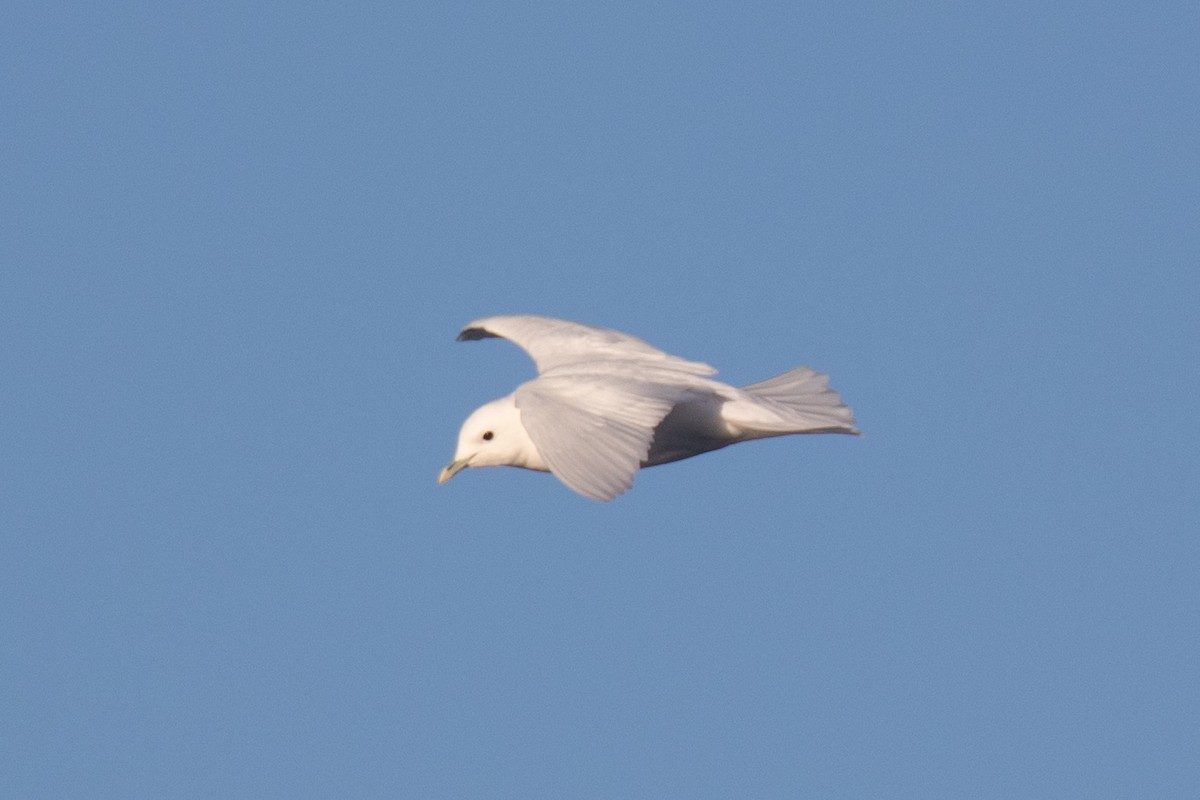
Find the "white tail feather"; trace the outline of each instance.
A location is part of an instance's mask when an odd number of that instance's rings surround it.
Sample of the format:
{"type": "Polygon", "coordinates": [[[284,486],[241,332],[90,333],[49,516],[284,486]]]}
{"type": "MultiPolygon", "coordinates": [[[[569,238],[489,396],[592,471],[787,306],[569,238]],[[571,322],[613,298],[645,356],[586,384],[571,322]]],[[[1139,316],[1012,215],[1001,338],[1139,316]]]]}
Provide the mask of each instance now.
{"type": "Polygon", "coordinates": [[[726,404],[722,414],[727,421],[767,435],[777,435],[783,433],[836,433],[859,434],[854,417],[837,392],[828,387],[828,376],[806,367],[798,367],[783,374],[740,388],[754,400],[736,401],[726,404]]]}

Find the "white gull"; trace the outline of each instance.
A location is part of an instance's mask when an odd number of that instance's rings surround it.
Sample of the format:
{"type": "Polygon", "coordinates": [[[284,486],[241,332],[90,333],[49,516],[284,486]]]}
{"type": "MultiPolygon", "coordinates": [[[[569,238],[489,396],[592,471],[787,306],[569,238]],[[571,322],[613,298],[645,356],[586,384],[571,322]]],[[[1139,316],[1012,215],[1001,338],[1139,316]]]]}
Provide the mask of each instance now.
{"type": "Polygon", "coordinates": [[[837,433],[859,434],[850,410],[829,386],[827,376],[804,366],[740,388],[713,379],[717,371],[709,365],[672,356],[629,334],[560,319],[528,315],[491,316],[469,323],[458,336],[459,341],[504,337],[527,351],[540,373],[510,394],[479,407],[462,425],[454,458],[438,475],[442,484],[466,467],[511,466],[550,472],[571,489],[590,498],[607,502],[630,488],[638,468],[673,462],[744,441],[793,434],[837,433]]]}

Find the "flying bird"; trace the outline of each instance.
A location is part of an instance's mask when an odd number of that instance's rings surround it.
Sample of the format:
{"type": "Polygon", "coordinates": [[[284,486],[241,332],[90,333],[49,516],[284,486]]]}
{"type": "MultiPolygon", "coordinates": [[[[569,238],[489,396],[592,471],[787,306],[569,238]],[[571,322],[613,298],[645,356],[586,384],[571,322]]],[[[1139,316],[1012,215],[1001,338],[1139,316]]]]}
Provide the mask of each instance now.
{"type": "Polygon", "coordinates": [[[539,376],[517,387],[513,393],[479,407],[462,424],[453,460],[441,471],[437,482],[444,483],[467,467],[511,466],[550,472],[572,490],[595,500],[608,501],[629,489],[638,469],[684,459],[740,442],[783,435],[826,433],[859,434],[851,411],[828,385],[828,377],[803,365],[758,383],[736,388],[713,378],[717,371],[709,365],[668,354],[629,334],[565,320],[533,315],[491,316],[469,323],[456,338],[462,341],[504,337],[522,348],[534,360],[539,376]]]}

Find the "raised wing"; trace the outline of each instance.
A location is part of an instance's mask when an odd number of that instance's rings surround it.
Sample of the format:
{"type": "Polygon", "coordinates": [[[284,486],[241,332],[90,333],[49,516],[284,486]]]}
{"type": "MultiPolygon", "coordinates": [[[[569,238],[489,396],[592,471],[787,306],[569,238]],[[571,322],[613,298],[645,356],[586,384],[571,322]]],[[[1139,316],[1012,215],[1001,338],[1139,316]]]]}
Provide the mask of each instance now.
{"type": "Polygon", "coordinates": [[[707,364],[683,359],[660,350],[633,336],[612,330],[554,318],[529,315],[509,315],[483,318],[468,324],[457,337],[460,342],[488,338],[506,338],[529,353],[540,374],[561,367],[585,363],[615,360],[653,364],[693,375],[705,376],[715,374],[716,370],[707,364]]]}
{"type": "Polygon", "coordinates": [[[688,382],[659,383],[650,378],[618,376],[605,372],[597,374],[569,369],[525,383],[514,394],[523,425],[550,471],[571,489],[593,499],[608,501],[630,488],[635,474],[648,455],[656,427],[676,403],[698,390],[688,382]]]}

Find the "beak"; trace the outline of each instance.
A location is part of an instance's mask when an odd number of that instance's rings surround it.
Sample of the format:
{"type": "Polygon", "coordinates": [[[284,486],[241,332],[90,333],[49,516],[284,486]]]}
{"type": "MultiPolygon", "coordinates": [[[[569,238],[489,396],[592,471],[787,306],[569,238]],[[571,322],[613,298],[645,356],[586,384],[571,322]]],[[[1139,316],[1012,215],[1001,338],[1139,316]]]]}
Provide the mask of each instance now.
{"type": "Polygon", "coordinates": [[[442,469],[438,477],[438,483],[443,484],[449,480],[460,471],[468,466],[470,459],[455,460],[450,463],[442,469]]]}

